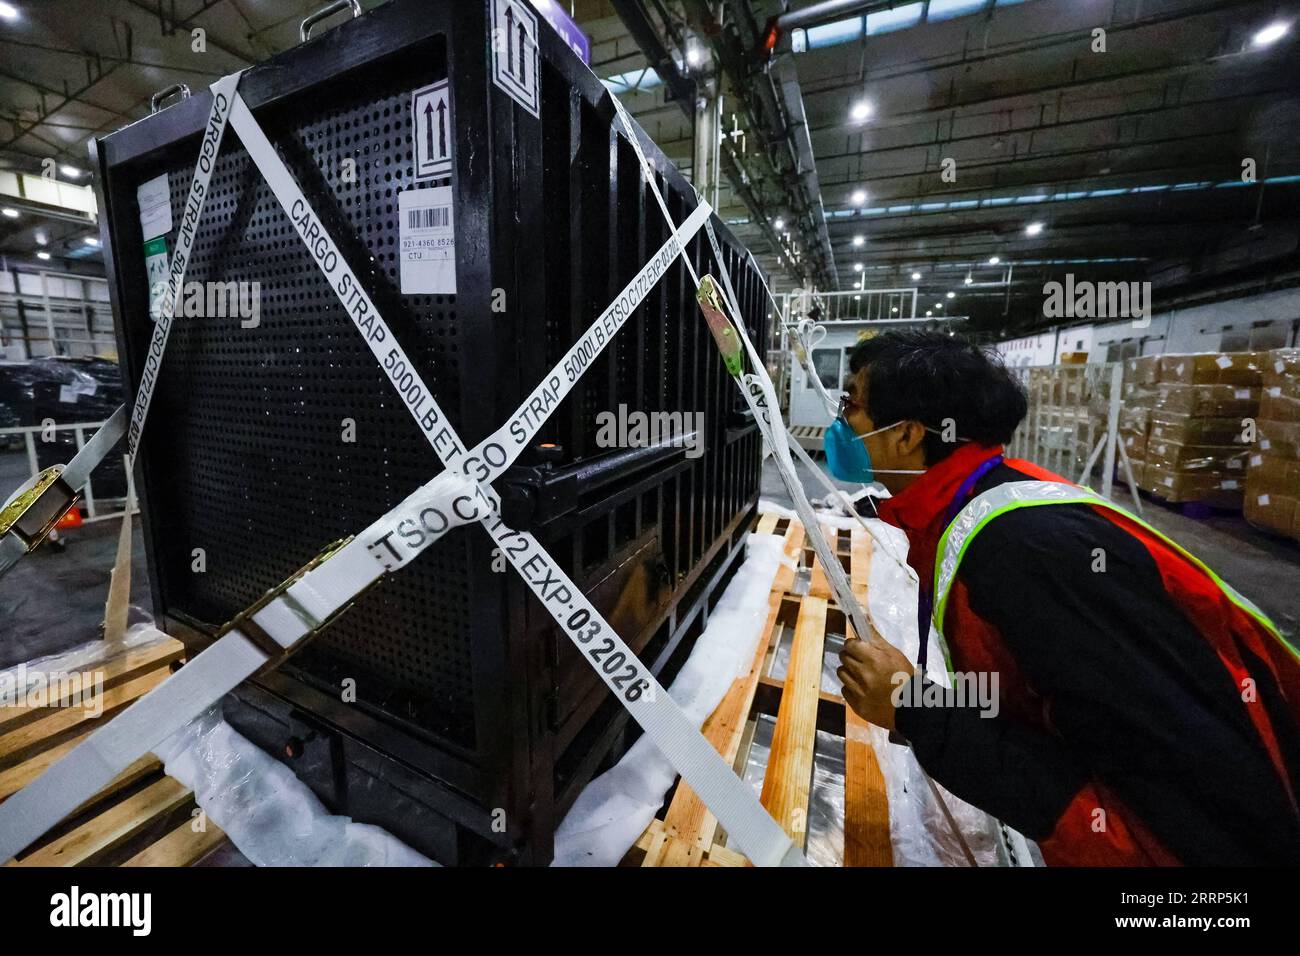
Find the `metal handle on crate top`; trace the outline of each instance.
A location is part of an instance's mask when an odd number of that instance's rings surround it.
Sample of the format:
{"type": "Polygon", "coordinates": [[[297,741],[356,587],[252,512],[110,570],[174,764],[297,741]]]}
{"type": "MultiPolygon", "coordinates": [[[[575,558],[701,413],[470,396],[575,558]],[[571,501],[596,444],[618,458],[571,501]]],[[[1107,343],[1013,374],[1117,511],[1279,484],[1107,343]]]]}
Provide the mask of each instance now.
{"type": "Polygon", "coordinates": [[[180,94],[181,99],[189,98],[191,94],[190,88],[185,83],[176,83],[162,89],[153,94],[150,99],[151,114],[159,112],[161,108],[160,104],[165,100],[176,94],[180,94]]]}
{"type": "Polygon", "coordinates": [[[353,18],[361,17],[362,11],[359,0],[334,0],[334,1],[308,15],[300,24],[300,43],[306,43],[309,39],[312,27],[317,23],[337,13],[349,8],[351,9],[353,18]]]}

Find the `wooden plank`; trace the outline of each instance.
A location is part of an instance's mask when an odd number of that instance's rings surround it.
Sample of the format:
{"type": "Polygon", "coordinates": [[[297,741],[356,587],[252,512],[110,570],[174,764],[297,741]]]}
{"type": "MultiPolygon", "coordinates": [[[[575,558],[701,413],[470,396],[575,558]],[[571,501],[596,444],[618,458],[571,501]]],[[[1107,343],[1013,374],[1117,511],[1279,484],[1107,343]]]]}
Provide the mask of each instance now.
{"type": "Polygon", "coordinates": [[[814,752],[817,706],[820,689],[826,620],[828,605],[825,599],[808,595],[803,598],[798,616],[784,690],[776,721],[761,797],[761,802],[797,845],[803,847],[806,838],[808,805],[814,752]]]}
{"type": "Polygon", "coordinates": [[[0,707],[0,733],[6,733],[45,715],[47,711],[65,708],[75,703],[79,692],[83,700],[88,692],[97,694],[100,689],[96,684],[96,678],[100,678],[104,690],[121,684],[146,672],[159,668],[168,668],[170,664],[184,657],[184,646],[179,642],[169,638],[167,640],[131,649],[103,663],[84,670],[72,672],[65,676],[77,678],[76,684],[70,687],[67,681],[60,681],[57,696],[41,705],[32,706],[25,702],[7,707],[0,707]]]}
{"type": "Polygon", "coordinates": [[[761,515],[756,528],[756,533],[763,534],[774,534],[776,526],[779,516],[774,512],[768,512],[761,515]]]}
{"type": "MultiPolygon", "coordinates": [[[[803,544],[804,536],[804,530],[801,524],[792,520],[786,532],[783,550],[785,555],[797,565],[799,554],[803,544]]],[[[782,563],[777,571],[772,590],[779,593],[791,592],[794,586],[795,574],[795,568],[782,563]]]]}
{"type": "Polygon", "coordinates": [[[729,848],[714,844],[710,851],[704,865],[716,867],[752,867],[752,863],[742,854],[729,848]]]}
{"type": "Polygon", "coordinates": [[[95,720],[147,693],[169,676],[167,668],[159,668],[132,679],[116,687],[106,690],[98,702],[102,709],[102,714],[93,714],[79,706],[52,711],[47,715],[0,737],[0,766],[16,762],[31,753],[46,749],[42,744],[50,745],[59,742],[57,738],[81,724],[95,720]]]}
{"type": "Polygon", "coordinates": [[[855,595],[861,601],[865,601],[868,584],[869,572],[872,553],[872,538],[862,527],[854,527],[851,534],[850,559],[850,584],[855,595]]]}
{"type": "Polygon", "coordinates": [[[160,840],[141,851],[121,865],[125,867],[179,867],[193,865],[226,840],[226,834],[209,821],[205,831],[194,832],[192,819],[183,822],[160,840]]]}
{"type": "MultiPolygon", "coordinates": [[[[769,609],[750,666],[744,675],[735,679],[722,700],[701,728],[702,733],[730,765],[738,752],[764,662],[780,610],[782,594],[774,590],[769,594],[769,609]]],[[[716,819],[693,790],[683,781],[679,786],[664,820],[666,840],[654,855],[648,851],[643,866],[700,866],[715,839],[718,827],[716,819]]]]}
{"type": "Polygon", "coordinates": [[[844,867],[887,867],[893,865],[888,802],[884,777],[868,735],[870,725],[846,706],[844,855],[844,867]]]}
{"type": "Polygon", "coordinates": [[[191,799],[191,793],[178,782],[168,776],[102,813],[19,861],[16,865],[24,867],[41,866],[76,866],[122,844],[158,818],[170,812],[191,799]]]}

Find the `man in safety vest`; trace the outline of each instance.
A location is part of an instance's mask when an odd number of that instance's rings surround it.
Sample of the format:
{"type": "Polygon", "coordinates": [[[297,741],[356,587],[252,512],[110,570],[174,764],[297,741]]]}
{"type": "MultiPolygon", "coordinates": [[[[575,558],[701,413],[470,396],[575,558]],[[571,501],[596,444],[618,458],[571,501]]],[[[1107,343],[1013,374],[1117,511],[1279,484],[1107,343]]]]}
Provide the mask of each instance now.
{"type": "Polygon", "coordinates": [[[950,672],[996,675],[998,707],[982,709],[955,693],[931,693],[905,657],[878,636],[846,643],[839,671],[848,705],[863,718],[905,736],[925,770],[945,787],[1037,841],[1049,865],[1207,865],[1300,864],[1300,655],[1257,609],[1171,540],[1097,496],[1027,462],[1003,458],[1003,448],[1027,412],[1024,391],[995,358],[956,337],[931,332],[893,332],[862,342],[851,356],[852,384],[825,442],[832,473],[846,481],[880,480],[894,495],[880,506],[880,517],[905,531],[910,543],[908,561],[920,576],[924,631],[932,618],[944,642],[950,672]]]}

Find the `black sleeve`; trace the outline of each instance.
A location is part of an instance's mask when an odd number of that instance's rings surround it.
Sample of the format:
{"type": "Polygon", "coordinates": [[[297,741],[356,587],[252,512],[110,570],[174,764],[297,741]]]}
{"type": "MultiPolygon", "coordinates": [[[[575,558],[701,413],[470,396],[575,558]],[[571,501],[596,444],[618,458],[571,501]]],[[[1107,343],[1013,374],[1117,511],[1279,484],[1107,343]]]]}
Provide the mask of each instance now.
{"type": "Polygon", "coordinates": [[[920,764],[932,777],[957,796],[1000,819],[1032,839],[1043,839],[1052,831],[1060,815],[1086,778],[1060,741],[1049,734],[1017,726],[1000,716],[986,716],[970,701],[954,700],[952,693],[925,681],[921,687],[911,686],[904,689],[904,700],[912,699],[917,692],[926,693],[931,701],[938,693],[946,696],[942,705],[900,706],[896,713],[896,729],[909,740],[920,764]]]}
{"type": "Polygon", "coordinates": [[[972,611],[997,629],[1028,684],[1044,702],[1054,734],[1004,726],[1002,718],[984,719],[971,707],[900,713],[900,731],[911,737],[921,764],[950,789],[1031,835],[1045,833],[1081,783],[1099,780],[1184,863],[1296,862],[1300,840],[1296,814],[1242,702],[1239,689],[1210,644],[1167,594],[1158,566],[1141,541],[1086,506],[1056,505],[1012,511],[989,523],[971,543],[958,571],[966,585],[972,611]]]}

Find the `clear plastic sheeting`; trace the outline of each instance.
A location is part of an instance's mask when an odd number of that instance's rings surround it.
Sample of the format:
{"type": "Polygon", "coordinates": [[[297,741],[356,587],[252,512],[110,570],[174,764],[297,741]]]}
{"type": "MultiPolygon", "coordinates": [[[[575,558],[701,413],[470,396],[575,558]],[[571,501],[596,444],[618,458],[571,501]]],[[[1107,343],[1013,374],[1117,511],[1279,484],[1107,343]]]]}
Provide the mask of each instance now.
{"type": "MultiPolygon", "coordinates": [[[[883,729],[871,725],[868,732],[885,780],[889,808],[891,840],[895,866],[943,866],[966,867],[970,864],[910,747],[892,743],[883,729]]],[[[980,867],[1009,865],[998,829],[1000,825],[993,817],[952,795],[935,783],[980,867]]]]}
{"type": "Polygon", "coordinates": [[[220,827],[249,861],[258,866],[429,866],[436,865],[377,826],[356,823],[347,817],[330,814],[311,791],[293,772],[236,732],[221,716],[219,704],[174,734],[154,751],[164,763],[167,774],[194,791],[196,801],[211,822],[220,827]]]}
{"type": "MultiPolygon", "coordinates": [[[[707,625],[668,693],[698,727],[718,705],[734,680],[745,673],[751,661],[767,615],[767,601],[778,567],[783,563],[782,540],[776,536],[753,534],[748,537],[746,557],[710,615],[707,625]]],[[[677,774],[647,736],[641,736],[613,768],[588,783],[555,833],[554,866],[616,866],[656,815],[677,774]]]]}
{"type": "Polygon", "coordinates": [[[111,643],[98,639],[87,642],[58,653],[34,659],[0,671],[0,687],[16,698],[25,696],[34,683],[54,674],[69,674],[93,671],[127,652],[172,639],[150,625],[140,624],[128,630],[120,641],[111,643]],[[23,687],[17,686],[22,677],[23,687]]]}

